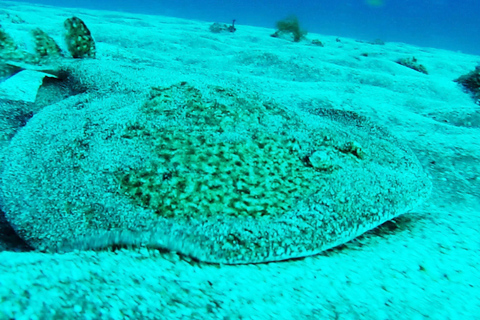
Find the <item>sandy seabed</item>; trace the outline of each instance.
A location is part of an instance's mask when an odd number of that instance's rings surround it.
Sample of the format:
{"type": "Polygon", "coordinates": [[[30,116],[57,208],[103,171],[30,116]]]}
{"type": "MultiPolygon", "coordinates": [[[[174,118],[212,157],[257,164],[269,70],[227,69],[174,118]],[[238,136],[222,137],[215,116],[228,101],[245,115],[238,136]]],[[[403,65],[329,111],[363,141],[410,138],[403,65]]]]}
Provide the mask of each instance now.
{"type": "Polygon", "coordinates": [[[193,82],[208,79],[215,84],[238,84],[269,97],[290,108],[306,108],[327,107],[355,111],[386,127],[414,151],[433,181],[433,192],[430,200],[421,207],[343,246],[320,255],[292,261],[252,265],[224,266],[199,263],[175,254],[146,249],[55,254],[20,251],[2,228],[0,246],[0,319],[480,319],[480,279],[477,268],[480,263],[480,141],[480,106],[453,80],[470,71],[480,62],[480,57],[438,49],[417,47],[401,43],[372,43],[309,33],[307,39],[297,43],[269,36],[275,30],[239,25],[235,33],[210,33],[209,23],[165,17],[79,9],[67,9],[0,1],[1,24],[19,43],[28,42],[29,30],[39,27],[56,39],[62,38],[62,22],[73,15],[80,17],[89,27],[97,42],[97,59],[106,63],[114,60],[144,68],[150,65],[161,66],[165,72],[151,83],[168,85],[181,81],[193,82]],[[414,57],[428,69],[428,76],[395,63],[398,59],[414,57]],[[320,39],[324,47],[311,45],[313,39],[320,39]]]}

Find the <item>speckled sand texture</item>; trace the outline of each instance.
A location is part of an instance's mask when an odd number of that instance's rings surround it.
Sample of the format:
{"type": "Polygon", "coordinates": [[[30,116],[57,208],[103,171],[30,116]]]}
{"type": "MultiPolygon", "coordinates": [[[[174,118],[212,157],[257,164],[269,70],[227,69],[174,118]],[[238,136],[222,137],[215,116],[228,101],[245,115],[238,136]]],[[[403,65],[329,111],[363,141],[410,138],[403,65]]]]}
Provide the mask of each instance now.
{"type": "MultiPolygon", "coordinates": [[[[441,50],[420,48],[398,43],[375,45],[309,33],[309,39],[321,39],[325,47],[312,46],[308,41],[293,43],[269,36],[273,30],[238,25],[236,34],[211,34],[207,23],[160,17],[45,7],[1,2],[2,26],[20,43],[28,43],[28,31],[39,26],[56,39],[62,39],[62,21],[74,14],[85,21],[97,41],[96,54],[104,69],[96,71],[89,82],[95,82],[99,93],[115,90],[121,95],[132,99],[146,90],[146,86],[166,86],[183,81],[200,85],[206,83],[258,92],[295,112],[311,112],[322,109],[353,111],[388,129],[401,141],[412,149],[434,183],[431,199],[422,206],[341,247],[313,257],[277,263],[229,266],[199,263],[174,253],[143,249],[53,254],[26,251],[20,241],[14,240],[6,227],[0,228],[1,248],[7,249],[0,253],[0,319],[121,319],[125,318],[166,319],[186,318],[201,319],[474,319],[480,309],[478,286],[480,204],[479,200],[480,120],[479,107],[453,80],[473,69],[480,58],[441,50]],[[414,56],[430,71],[428,76],[394,63],[398,59],[414,56]],[[101,76],[128,70],[120,84],[101,76]],[[138,69],[138,73],[132,72],[131,65],[138,69]]],[[[2,149],[9,144],[8,139],[2,139],[2,149]]],[[[4,110],[10,106],[0,101],[0,107],[4,110]]]]}

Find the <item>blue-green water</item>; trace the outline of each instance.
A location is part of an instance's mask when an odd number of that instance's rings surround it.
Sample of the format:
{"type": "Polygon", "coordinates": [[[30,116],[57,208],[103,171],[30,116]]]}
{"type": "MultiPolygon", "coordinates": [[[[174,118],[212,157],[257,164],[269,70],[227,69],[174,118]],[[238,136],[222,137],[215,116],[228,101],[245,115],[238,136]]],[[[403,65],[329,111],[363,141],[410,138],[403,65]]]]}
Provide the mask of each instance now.
{"type": "Polygon", "coordinates": [[[102,1],[88,0],[50,0],[34,1],[30,0],[25,2],[46,4],[65,7],[66,6],[175,16],[183,18],[211,21],[228,22],[232,19],[237,19],[237,23],[268,27],[273,27],[276,21],[291,13],[297,15],[305,29],[318,33],[369,40],[380,39],[387,41],[404,42],[426,47],[435,47],[475,54],[480,54],[480,43],[477,38],[480,28],[478,13],[480,9],[480,1],[472,0],[459,1],[455,0],[404,0],[400,1],[390,0],[341,0],[337,1],[315,0],[294,0],[288,1],[258,0],[209,0],[205,1],[183,0],[170,1],[160,0],[141,0],[137,1],[117,0],[102,1]]]}

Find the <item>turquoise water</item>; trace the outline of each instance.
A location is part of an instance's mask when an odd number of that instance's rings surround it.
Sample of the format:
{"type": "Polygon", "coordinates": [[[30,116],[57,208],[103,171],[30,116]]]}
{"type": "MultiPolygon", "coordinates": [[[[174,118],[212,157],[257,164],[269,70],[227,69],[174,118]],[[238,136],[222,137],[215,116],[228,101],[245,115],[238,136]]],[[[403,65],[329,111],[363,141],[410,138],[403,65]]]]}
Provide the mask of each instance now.
{"type": "Polygon", "coordinates": [[[480,42],[478,42],[480,1],[472,0],[459,1],[455,0],[404,0],[400,1],[390,0],[354,0],[324,1],[312,0],[307,1],[237,0],[209,0],[205,1],[183,0],[172,1],[158,0],[121,1],[65,0],[25,1],[27,2],[63,6],[79,7],[164,15],[209,21],[228,22],[235,18],[239,24],[272,27],[276,21],[291,13],[298,16],[304,28],[312,32],[368,40],[381,39],[385,41],[404,42],[425,47],[435,47],[475,54],[480,54],[480,42]]]}

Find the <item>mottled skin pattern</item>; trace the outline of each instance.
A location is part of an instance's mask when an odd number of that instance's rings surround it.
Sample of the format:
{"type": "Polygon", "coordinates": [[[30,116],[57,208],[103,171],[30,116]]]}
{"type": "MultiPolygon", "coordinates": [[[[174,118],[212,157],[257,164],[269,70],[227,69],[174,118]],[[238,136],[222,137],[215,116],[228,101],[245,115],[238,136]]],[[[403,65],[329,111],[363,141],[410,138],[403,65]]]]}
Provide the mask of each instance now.
{"type": "MultiPolygon", "coordinates": [[[[325,109],[316,110],[311,114],[293,113],[256,95],[239,95],[236,91],[207,86],[196,90],[203,95],[195,98],[197,102],[212,105],[223,104],[233,114],[239,109],[262,110],[255,106],[269,105],[269,111],[259,111],[259,121],[244,126],[241,119],[226,133],[220,134],[228,141],[256,139],[247,132],[261,130],[268,134],[282,128],[289,128],[287,135],[297,136],[308,147],[297,165],[304,165],[320,175],[320,180],[313,181],[315,192],[298,199],[291,209],[271,215],[251,216],[240,211],[238,216],[217,214],[206,216],[199,212],[187,212],[190,217],[174,216],[162,217],[160,213],[135,201],[120,186],[116,175],[121,169],[140,170],[153,155],[148,136],[139,140],[125,137],[126,129],[148,123],[159,128],[177,126],[190,120],[160,115],[157,119],[145,114],[137,95],[111,98],[118,103],[83,101],[80,111],[77,103],[66,101],[38,115],[34,124],[30,123],[11,146],[3,173],[3,195],[8,219],[27,243],[40,250],[66,251],[74,249],[100,249],[116,245],[146,246],[177,251],[202,261],[231,264],[275,261],[312,255],[345,242],[407,211],[428,197],[430,184],[413,154],[385,131],[354,113],[325,109]],[[314,162],[307,159],[321,153],[314,162]],[[31,199],[27,204],[20,199],[31,199]]],[[[168,108],[183,108],[189,105],[187,97],[192,88],[185,83],[172,87],[168,108]]],[[[277,200],[273,192],[268,199],[273,207],[277,200]]]]}

